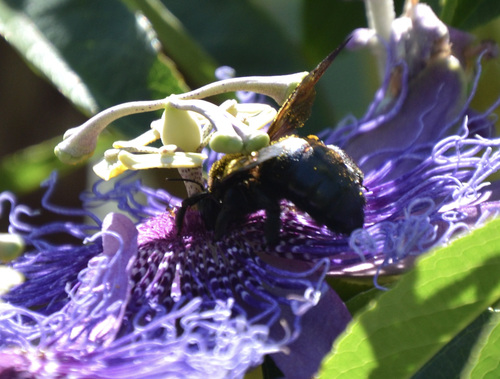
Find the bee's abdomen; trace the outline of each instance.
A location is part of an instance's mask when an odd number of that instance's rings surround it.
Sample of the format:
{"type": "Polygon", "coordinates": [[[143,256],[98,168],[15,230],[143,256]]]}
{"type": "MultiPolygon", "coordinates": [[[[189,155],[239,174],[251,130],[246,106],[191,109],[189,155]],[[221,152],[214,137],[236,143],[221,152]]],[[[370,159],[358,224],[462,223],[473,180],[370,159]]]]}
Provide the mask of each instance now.
{"type": "Polygon", "coordinates": [[[325,225],[334,232],[351,233],[354,229],[362,227],[364,222],[364,210],[365,200],[362,189],[362,174],[358,167],[349,159],[345,159],[345,153],[339,154],[338,150],[331,149],[318,140],[310,138],[303,139],[300,145],[297,137],[290,137],[295,141],[290,141],[294,149],[284,149],[280,156],[263,163],[260,170],[261,182],[271,196],[290,200],[301,210],[307,212],[317,223],[325,225]]]}

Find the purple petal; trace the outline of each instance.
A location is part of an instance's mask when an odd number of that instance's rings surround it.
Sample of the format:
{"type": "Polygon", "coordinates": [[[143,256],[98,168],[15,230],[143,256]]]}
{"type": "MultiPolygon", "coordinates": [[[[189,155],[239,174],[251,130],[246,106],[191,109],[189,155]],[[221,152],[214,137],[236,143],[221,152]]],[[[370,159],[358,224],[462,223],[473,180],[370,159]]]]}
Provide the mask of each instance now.
{"type": "Polygon", "coordinates": [[[333,342],[339,334],[343,332],[345,328],[351,319],[351,316],[345,305],[335,292],[329,289],[321,298],[318,304],[307,312],[302,318],[300,336],[286,348],[287,352],[272,354],[271,356],[276,364],[283,373],[285,378],[294,379],[310,378],[317,372],[324,356],[332,349],[333,342]]]}
{"type": "Polygon", "coordinates": [[[62,331],[66,337],[58,336],[57,344],[69,348],[73,348],[82,344],[81,348],[90,349],[92,345],[97,346],[106,345],[112,342],[120,327],[130,294],[132,284],[130,278],[130,271],[137,252],[137,231],[135,226],[126,216],[116,213],[111,213],[106,216],[103,222],[103,254],[89,260],[88,269],[80,273],[80,284],[72,297],[72,301],[65,306],[62,311],[70,321],[68,323],[72,330],[66,329],[62,331]],[[76,339],[69,336],[78,335],[76,339]],[[87,333],[86,338],[82,337],[87,333]]]}
{"type": "Polygon", "coordinates": [[[428,157],[435,143],[449,132],[450,124],[461,113],[461,105],[465,101],[464,92],[463,72],[451,69],[446,62],[431,66],[420,75],[419,80],[410,85],[407,96],[398,113],[392,117],[388,116],[381,116],[361,125],[356,136],[351,139],[345,148],[368,176],[372,170],[380,169],[388,161],[398,159],[397,166],[391,168],[390,177],[395,177],[404,173],[421,161],[428,157]]]}

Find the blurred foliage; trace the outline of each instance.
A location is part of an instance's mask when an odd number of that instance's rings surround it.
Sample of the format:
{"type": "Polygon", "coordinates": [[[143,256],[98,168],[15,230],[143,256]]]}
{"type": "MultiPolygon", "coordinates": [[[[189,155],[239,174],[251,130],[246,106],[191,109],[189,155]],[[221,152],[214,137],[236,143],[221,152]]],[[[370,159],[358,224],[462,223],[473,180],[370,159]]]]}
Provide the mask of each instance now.
{"type": "Polygon", "coordinates": [[[498,17],[500,13],[500,2],[493,0],[477,0],[473,1],[469,0],[429,0],[428,2],[439,17],[443,21],[447,24],[460,29],[469,31],[481,26],[498,17]]]}
{"type": "MultiPolygon", "coordinates": [[[[199,86],[214,80],[214,69],[221,65],[233,66],[238,76],[280,74],[309,70],[344,39],[353,29],[365,26],[364,6],[362,1],[264,0],[106,0],[0,0],[0,32],[31,69],[60,91],[71,104],[87,116],[112,105],[128,101],[158,98],[199,86]]],[[[432,322],[446,323],[459,307],[455,303],[442,311],[430,300],[423,306],[400,291],[409,281],[415,287],[416,273],[412,271],[396,284],[396,289],[380,296],[380,291],[372,289],[372,284],[334,280],[330,283],[340,291],[357,320],[392,320],[400,325],[402,331],[434,337],[432,351],[427,349],[413,361],[405,359],[397,368],[409,374],[428,378],[439,372],[459,372],[464,364],[466,370],[486,373],[481,357],[494,357],[495,347],[487,338],[498,334],[498,318],[483,309],[494,298],[462,298],[477,305],[445,337],[433,334],[432,322]],[[414,314],[406,320],[399,317],[410,309],[423,310],[433,315],[427,319],[414,314]]],[[[13,118],[12,124],[3,124],[0,190],[9,189],[21,194],[33,191],[52,170],[71,171],[72,167],[64,167],[52,156],[52,149],[64,132],[59,121],[80,122],[85,118],[72,115],[53,122],[41,114],[45,111],[59,117],[65,113],[60,102],[48,102],[48,97],[30,90],[39,82],[27,83],[15,78],[10,89],[4,89],[2,116],[22,106],[33,109],[32,119],[13,118]],[[25,138],[14,144],[5,130],[14,130],[25,138]]],[[[368,52],[355,52],[341,55],[321,81],[313,114],[303,132],[312,133],[338,122],[347,115],[362,116],[380,81],[375,64],[368,52]]],[[[364,329],[355,323],[346,341],[341,342],[325,369],[326,374],[341,371],[353,374],[355,370],[366,370],[376,363],[388,378],[394,361],[375,356],[380,350],[341,361],[350,350],[355,353],[371,344],[382,349],[412,349],[415,340],[402,332],[398,347],[388,346],[376,321],[364,329]]],[[[500,2],[496,0],[428,0],[436,13],[451,26],[471,31],[484,40],[500,36],[500,2]]],[[[484,74],[473,106],[485,110],[500,93],[500,65],[493,61],[483,64],[484,74]]],[[[123,119],[114,126],[125,136],[133,136],[149,128],[150,123],[159,114],[145,114],[123,119]]],[[[455,284],[461,274],[473,279],[461,271],[460,255],[466,250],[477,248],[472,241],[469,246],[453,250],[457,263],[439,268],[451,272],[442,285],[451,292],[459,291],[455,284]]],[[[498,245],[498,227],[495,223],[480,236],[492,250],[498,245]]],[[[445,254],[441,251],[428,259],[428,265],[443,264],[436,257],[445,254]]],[[[478,257],[477,267],[484,270],[488,258],[478,257]]],[[[433,284],[424,283],[419,288],[434,291],[433,284]]],[[[395,2],[398,13],[402,10],[403,0],[395,2]]],[[[109,143],[105,136],[101,141],[104,149],[109,143]]],[[[79,191],[69,186],[66,192],[79,191]]],[[[487,251],[483,245],[478,253],[487,251]]],[[[429,268],[422,262],[424,272],[429,268]]]]}

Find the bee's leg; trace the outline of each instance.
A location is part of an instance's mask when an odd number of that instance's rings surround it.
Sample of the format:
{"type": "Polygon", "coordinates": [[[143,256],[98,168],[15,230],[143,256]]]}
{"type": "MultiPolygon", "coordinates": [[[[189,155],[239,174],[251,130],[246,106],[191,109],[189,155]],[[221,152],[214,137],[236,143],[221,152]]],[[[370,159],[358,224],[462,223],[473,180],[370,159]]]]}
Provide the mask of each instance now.
{"type": "Polygon", "coordinates": [[[197,206],[202,218],[204,225],[207,230],[214,230],[216,221],[219,214],[221,210],[221,205],[220,201],[218,201],[216,197],[212,196],[208,196],[205,198],[200,200],[197,206]]]}
{"type": "Polygon", "coordinates": [[[274,199],[266,198],[266,204],[264,207],[266,214],[266,218],[264,226],[264,233],[266,240],[267,244],[272,247],[278,244],[279,240],[281,224],[281,211],[280,202],[274,199]]]}
{"type": "Polygon", "coordinates": [[[280,235],[281,221],[281,209],[280,200],[274,196],[272,196],[273,191],[269,192],[268,189],[262,187],[262,186],[257,185],[253,187],[253,192],[255,201],[254,208],[257,209],[262,209],[265,211],[266,217],[264,224],[264,236],[268,245],[272,247],[278,244],[280,235]]]}
{"type": "Polygon", "coordinates": [[[214,231],[216,240],[220,239],[230,226],[236,222],[240,221],[253,210],[251,199],[246,195],[247,189],[237,185],[227,190],[223,197],[221,209],[215,221],[215,226],[214,231]]]}
{"type": "Polygon", "coordinates": [[[180,235],[182,230],[185,214],[188,208],[189,207],[196,204],[196,203],[210,195],[208,192],[202,192],[197,194],[183,200],[181,206],[178,210],[175,219],[176,226],[177,230],[177,234],[180,235]]]}
{"type": "Polygon", "coordinates": [[[269,196],[257,185],[242,184],[241,186],[235,186],[227,190],[224,196],[221,209],[216,219],[215,226],[215,238],[220,239],[225,232],[234,224],[240,222],[251,213],[263,208],[266,213],[266,219],[264,225],[264,236],[267,243],[271,246],[278,244],[281,224],[280,216],[281,212],[279,200],[269,196]]]}

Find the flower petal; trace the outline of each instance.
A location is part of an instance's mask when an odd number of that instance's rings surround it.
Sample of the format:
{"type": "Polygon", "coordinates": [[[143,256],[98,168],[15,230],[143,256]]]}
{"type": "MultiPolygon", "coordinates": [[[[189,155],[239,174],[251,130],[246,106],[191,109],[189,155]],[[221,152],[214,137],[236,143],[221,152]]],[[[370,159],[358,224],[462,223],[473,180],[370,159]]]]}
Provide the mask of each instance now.
{"type": "Polygon", "coordinates": [[[309,310],[303,317],[301,323],[301,333],[297,340],[288,345],[286,353],[277,353],[270,355],[283,374],[285,378],[294,379],[311,378],[318,370],[323,358],[332,348],[333,342],[338,335],[343,332],[348,323],[352,318],[344,303],[332,289],[328,289],[317,305],[309,310]]]}

